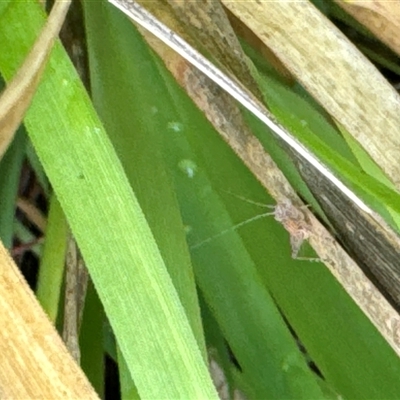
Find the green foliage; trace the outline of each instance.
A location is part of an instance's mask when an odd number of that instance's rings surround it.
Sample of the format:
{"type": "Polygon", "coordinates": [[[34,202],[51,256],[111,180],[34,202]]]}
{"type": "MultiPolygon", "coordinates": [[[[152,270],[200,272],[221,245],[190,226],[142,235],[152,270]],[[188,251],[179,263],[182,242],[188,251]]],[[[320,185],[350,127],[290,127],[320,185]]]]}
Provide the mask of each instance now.
{"type": "MultiPolygon", "coordinates": [[[[188,320],[148,224],[136,199],[119,160],[68,58],[60,45],[56,44],[39,88],[25,119],[27,130],[66,216],[84,257],[89,271],[131,374],[135,376],[135,383],[142,397],[155,398],[216,398],[217,396],[188,320]]],[[[44,20],[44,14],[39,4],[11,2],[1,15],[7,23],[1,24],[0,41],[4,44],[0,68],[6,79],[10,79],[27,52],[44,20]]]]}
{"type": "MultiPolygon", "coordinates": [[[[103,307],[116,336],[122,398],[217,398],[206,372],[206,348],[213,346],[213,356],[224,368],[229,381],[251,398],[320,399],[340,396],[344,398],[397,399],[400,393],[400,364],[396,355],[323,264],[291,260],[288,233],[272,218],[265,218],[204,242],[235,225],[264,211],[233,196],[227,192],[272,205],[272,200],[169,74],[132,25],[116,10],[104,3],[86,1],[84,5],[90,66],[92,100],[104,128],[61,47],[57,44],[37,94],[25,120],[29,135],[83,254],[100,301],[90,292],[82,329],[83,366],[98,390],[102,390],[99,367],[102,349],[91,348],[93,343],[98,343],[103,307]],[[308,367],[310,357],[322,375],[322,379],[308,367]],[[239,368],[231,362],[226,343],[234,355],[239,368]]],[[[361,193],[367,192],[377,197],[383,205],[398,209],[397,195],[381,183],[379,177],[360,177],[363,164],[318,107],[282,85],[264,68],[265,95],[270,106],[282,123],[294,129],[320,157],[353,183],[361,193]],[[323,138],[315,134],[321,130],[326,133],[323,138]]],[[[0,55],[0,71],[9,80],[26,53],[43,21],[43,14],[36,3],[13,3],[1,10],[0,41],[8,45],[0,55]]],[[[296,189],[312,202],[309,192],[288,159],[259,124],[246,114],[249,123],[296,189]]],[[[55,240],[62,234],[49,226],[47,241],[55,240]]]]}

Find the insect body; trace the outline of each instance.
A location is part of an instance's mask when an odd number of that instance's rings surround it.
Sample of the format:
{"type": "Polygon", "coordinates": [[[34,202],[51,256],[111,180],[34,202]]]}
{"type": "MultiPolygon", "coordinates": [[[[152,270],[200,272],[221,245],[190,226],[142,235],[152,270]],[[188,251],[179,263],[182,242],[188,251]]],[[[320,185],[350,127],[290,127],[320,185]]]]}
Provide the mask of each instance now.
{"type": "Polygon", "coordinates": [[[290,241],[292,252],[292,258],[313,261],[321,261],[317,258],[312,258],[298,257],[299,251],[303,242],[309,238],[311,234],[311,226],[306,220],[305,216],[299,208],[294,206],[292,202],[288,199],[285,199],[277,204],[272,214],[274,215],[276,221],[280,222],[282,225],[290,235],[290,241]]]}

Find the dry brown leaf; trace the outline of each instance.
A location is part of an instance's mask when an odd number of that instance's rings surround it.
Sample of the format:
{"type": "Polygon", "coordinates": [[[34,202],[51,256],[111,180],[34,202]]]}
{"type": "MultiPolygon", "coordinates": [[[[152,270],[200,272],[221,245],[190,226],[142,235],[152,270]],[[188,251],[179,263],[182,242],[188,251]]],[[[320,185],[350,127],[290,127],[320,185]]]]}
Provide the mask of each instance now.
{"type": "Polygon", "coordinates": [[[47,22],[23,64],[2,94],[0,98],[0,159],[2,158],[13,138],[16,130],[20,124],[29,106],[38,85],[54,42],[57,37],[62,25],[69,7],[70,1],[61,1],[55,3],[47,22]]]}
{"type": "Polygon", "coordinates": [[[251,29],[244,24],[242,22],[226,9],[225,9],[230,22],[233,28],[237,35],[243,39],[259,53],[263,58],[267,60],[269,64],[273,67],[288,84],[295,84],[296,81],[293,78],[291,74],[284,65],[275,55],[251,30],[251,29]]]}
{"type": "Polygon", "coordinates": [[[66,346],[73,357],[79,363],[80,361],[79,332],[82,319],[86,296],[88,281],[89,277],[87,269],[81,257],[75,240],[70,233],[68,240],[66,259],[65,278],[65,290],[64,313],[64,319],[62,336],[66,346]]]}
{"type": "Polygon", "coordinates": [[[359,22],[365,26],[378,38],[400,56],[400,1],[365,0],[363,1],[349,1],[335,0],[337,4],[351,15],[359,22]]]}
{"type": "Polygon", "coordinates": [[[31,399],[35,398],[48,399],[99,399],[82,371],[72,358],[58,334],[40,306],[17,267],[0,241],[0,327],[0,383],[0,399],[31,399]]]}
{"type": "Polygon", "coordinates": [[[399,168],[400,150],[400,98],[397,93],[377,70],[335,26],[328,20],[308,1],[295,2],[227,1],[223,0],[224,5],[238,18],[250,28],[280,59],[292,73],[337,121],[360,143],[398,188],[400,190],[400,172],[399,168]]]}
{"type": "Polygon", "coordinates": [[[238,39],[220,2],[216,1],[209,1],[197,2],[174,0],[167,0],[168,4],[171,6],[179,21],[185,28],[186,34],[190,34],[191,38],[197,43],[197,48],[204,48],[212,57],[213,62],[217,63],[218,67],[225,71],[229,71],[229,75],[240,82],[252,93],[258,98],[262,98],[256,83],[253,78],[247,63],[247,58],[243,52],[238,39]]]}

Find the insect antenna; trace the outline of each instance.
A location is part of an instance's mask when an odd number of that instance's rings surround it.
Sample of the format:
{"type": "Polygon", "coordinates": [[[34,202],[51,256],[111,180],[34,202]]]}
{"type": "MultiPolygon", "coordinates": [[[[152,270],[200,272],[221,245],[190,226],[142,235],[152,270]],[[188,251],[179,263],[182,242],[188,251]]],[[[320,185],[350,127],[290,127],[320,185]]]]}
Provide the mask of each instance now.
{"type": "Polygon", "coordinates": [[[241,227],[259,219],[267,216],[274,215],[274,210],[273,212],[269,212],[260,214],[253,217],[237,224],[231,227],[220,232],[219,233],[208,238],[203,240],[196,244],[190,247],[190,249],[194,249],[198,248],[207,243],[211,242],[211,241],[224,235],[227,233],[234,231],[241,227]]]}
{"type": "Polygon", "coordinates": [[[263,203],[257,202],[242,196],[236,194],[226,190],[223,190],[224,192],[241,200],[251,204],[265,208],[275,208],[275,206],[273,205],[268,205],[263,203]]]}

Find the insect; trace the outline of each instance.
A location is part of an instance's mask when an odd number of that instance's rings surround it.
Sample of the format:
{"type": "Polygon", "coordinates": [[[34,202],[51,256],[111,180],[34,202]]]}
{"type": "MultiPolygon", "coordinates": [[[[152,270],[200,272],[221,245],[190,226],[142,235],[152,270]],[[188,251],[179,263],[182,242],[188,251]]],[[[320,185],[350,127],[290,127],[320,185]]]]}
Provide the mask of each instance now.
{"type": "Polygon", "coordinates": [[[321,262],[320,258],[299,257],[298,254],[303,243],[306,240],[311,236],[312,231],[310,225],[301,209],[302,208],[307,208],[307,206],[296,207],[290,199],[286,198],[281,201],[275,206],[258,203],[237,195],[229,193],[240,199],[253,204],[273,209],[273,211],[259,214],[217,234],[193,246],[192,249],[197,248],[208,242],[229,232],[237,229],[254,221],[267,216],[274,216],[275,220],[280,223],[290,235],[291,255],[293,259],[300,260],[304,260],[317,262],[321,262]]]}
{"type": "MultiPolygon", "coordinates": [[[[322,261],[318,258],[299,257],[298,254],[303,242],[309,238],[312,232],[310,224],[306,220],[305,216],[301,209],[293,205],[293,204],[290,200],[286,198],[275,206],[273,213],[275,220],[281,223],[282,225],[290,235],[290,241],[292,252],[292,259],[315,261],[322,261]]],[[[303,206],[300,208],[304,208],[308,206],[303,206]]]]}

